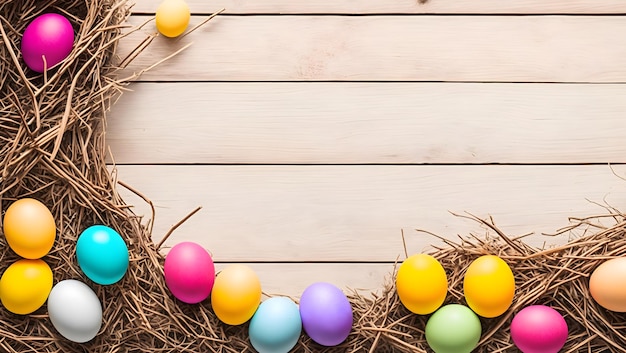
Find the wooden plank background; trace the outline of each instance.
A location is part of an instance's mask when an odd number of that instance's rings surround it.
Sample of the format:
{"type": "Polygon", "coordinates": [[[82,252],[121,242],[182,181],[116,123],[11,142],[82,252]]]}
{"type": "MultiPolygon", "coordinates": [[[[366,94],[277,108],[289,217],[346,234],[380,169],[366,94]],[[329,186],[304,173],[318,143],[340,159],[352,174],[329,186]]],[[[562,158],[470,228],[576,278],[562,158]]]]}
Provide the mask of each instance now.
{"type": "MultiPolygon", "coordinates": [[[[481,14],[595,14],[599,13],[620,14],[626,12],[626,4],[620,0],[513,0],[509,1],[491,0],[475,0],[471,1],[451,0],[430,1],[420,5],[417,0],[349,0],[345,1],[325,0],[315,0],[303,2],[298,2],[290,0],[265,0],[261,1],[221,0],[210,1],[200,0],[187,0],[194,13],[211,13],[221,8],[228,8],[228,13],[243,14],[259,14],[263,13],[276,14],[312,14],[375,14],[379,13],[386,14],[481,14]]],[[[155,10],[155,2],[150,0],[137,0],[133,10],[137,13],[153,14],[155,10]]]]}
{"type": "MultiPolygon", "coordinates": [[[[626,174],[625,124],[626,66],[626,3],[622,1],[562,0],[558,1],[432,0],[423,5],[414,0],[311,1],[263,0],[224,0],[212,2],[189,0],[194,25],[224,6],[227,12],[180,41],[158,37],[124,74],[131,74],[192,42],[191,48],[141,77],[109,113],[107,138],[118,178],[149,197],[156,206],[153,238],[158,241],[174,224],[199,205],[204,209],[178,228],[166,245],[186,240],[198,241],[212,253],[220,268],[234,262],[247,262],[259,273],[265,291],[298,296],[309,283],[325,280],[344,287],[379,290],[397,259],[404,258],[403,231],[409,253],[419,252],[442,242],[415,229],[426,230],[449,238],[486,233],[477,223],[450,214],[469,212],[480,217],[491,217],[510,236],[534,233],[525,239],[536,247],[560,244],[578,233],[543,237],[568,224],[568,218],[605,213],[602,204],[626,210],[626,184],[616,174],[626,174]]],[[[153,1],[138,0],[129,22],[134,26],[150,19],[157,6],[153,1]]],[[[121,43],[118,52],[122,57],[155,29],[153,21],[121,43]]],[[[131,191],[119,189],[138,214],[151,218],[149,207],[131,191]]]]}
{"type": "MultiPolygon", "coordinates": [[[[131,70],[145,67],[183,45],[193,42],[192,48],[144,76],[143,80],[166,81],[369,81],[530,82],[626,82],[626,67],[621,59],[626,56],[626,20],[620,16],[463,16],[403,15],[335,16],[256,15],[252,16],[226,16],[180,40],[159,40],[152,49],[139,56],[131,70]]],[[[120,56],[131,50],[130,44],[139,42],[146,34],[138,32],[120,46],[120,56]]],[[[136,25],[143,23],[149,16],[135,16],[129,22],[136,25]]],[[[204,16],[194,16],[190,24],[200,23],[204,16]]]]}

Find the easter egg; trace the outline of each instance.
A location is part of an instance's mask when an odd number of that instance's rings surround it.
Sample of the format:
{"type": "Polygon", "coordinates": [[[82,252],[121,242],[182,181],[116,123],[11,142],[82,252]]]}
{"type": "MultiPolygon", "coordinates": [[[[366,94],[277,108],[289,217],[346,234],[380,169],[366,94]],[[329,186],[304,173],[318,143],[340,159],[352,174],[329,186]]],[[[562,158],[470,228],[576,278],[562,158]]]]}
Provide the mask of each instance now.
{"type": "Polygon", "coordinates": [[[626,257],[621,257],[608,260],[599,265],[592,273],[589,280],[589,287],[590,293],[593,298],[598,304],[606,309],[617,312],[626,312],[626,257]]]}
{"type": "Polygon", "coordinates": [[[21,46],[22,57],[27,66],[32,70],[40,73],[55,66],[65,59],[70,53],[72,49],[74,40],[74,32],[71,24],[68,19],[59,14],[53,13],[46,13],[35,18],[26,28],[23,34],[21,46]]]}
{"type": "Polygon", "coordinates": [[[206,299],[210,294],[214,284],[215,276],[215,269],[213,261],[210,255],[204,248],[197,244],[192,242],[183,242],[172,247],[166,256],[164,264],[164,273],[166,284],[173,295],[180,300],[186,303],[193,304],[198,303],[206,299]]]}
{"type": "Polygon", "coordinates": [[[555,353],[559,352],[566,342],[568,335],[568,327],[566,322],[562,315],[552,308],[542,305],[533,305],[525,308],[518,312],[513,319],[510,327],[511,337],[516,346],[524,353],[555,353]]]}
{"type": "Polygon", "coordinates": [[[4,307],[13,313],[22,315],[29,314],[37,310],[45,303],[52,288],[53,282],[53,275],[51,270],[47,263],[40,259],[21,259],[10,265],[5,271],[0,279],[0,299],[4,307]]]}
{"type": "Polygon", "coordinates": [[[54,286],[49,296],[47,306],[50,320],[57,331],[65,338],[75,342],[82,343],[89,341],[95,337],[100,329],[102,324],[102,307],[98,298],[92,289],[84,283],[76,280],[63,280],[54,286]]]}
{"type": "Polygon", "coordinates": [[[449,304],[438,309],[428,320],[425,329],[425,334],[427,342],[431,349],[436,353],[468,353],[472,352],[479,342],[482,330],[480,320],[476,314],[466,306],[455,304],[449,304]]]}
{"type": "Polygon", "coordinates": [[[118,282],[126,273],[129,263],[129,254],[128,249],[123,239],[116,231],[109,227],[102,225],[94,225],[84,230],[79,237],[76,246],[76,254],[78,263],[81,269],[89,279],[96,283],[103,285],[109,285],[118,282]]]}
{"type": "Polygon", "coordinates": [[[252,346],[260,353],[288,353],[296,344],[301,333],[302,327],[301,319],[298,306],[290,299],[285,297],[272,297],[261,303],[251,320],[249,326],[249,335],[252,346]]]}
{"type": "Polygon", "coordinates": [[[351,304],[343,292],[338,288],[330,283],[318,282],[307,287],[303,293],[300,300],[300,313],[304,330],[311,339],[319,344],[326,346],[335,346],[345,341],[351,331],[353,322],[353,316],[351,304]]]}
{"type": "Polygon", "coordinates": [[[176,37],[184,33],[189,23],[190,17],[190,9],[184,0],[164,0],[157,9],[156,14],[156,28],[161,34],[167,37],[176,37]]]}
{"type": "Polygon", "coordinates": [[[56,235],[56,228],[54,219],[49,209],[42,203],[34,199],[29,198],[25,198],[13,202],[8,208],[4,216],[3,225],[4,232],[8,245],[15,253],[24,258],[31,259],[37,259],[46,255],[51,249],[54,243],[56,235]]]}
{"type": "Polygon", "coordinates": [[[423,315],[432,313],[442,305],[446,297],[448,284],[446,274],[444,269],[437,259],[427,254],[417,254],[409,257],[399,267],[396,278],[396,286],[398,295],[403,305],[409,310],[414,313],[423,315]]]}
{"type": "Polygon", "coordinates": [[[218,319],[227,324],[232,325],[240,325],[251,319],[260,304],[262,294],[260,281],[256,274],[250,267],[239,264],[229,266],[217,274],[211,294],[211,301],[213,309],[218,319]]]}
{"type": "Polygon", "coordinates": [[[463,286],[465,298],[469,307],[477,314],[486,318],[493,318],[505,313],[512,303],[515,291],[515,280],[512,272],[508,264],[498,257],[493,255],[486,255],[478,258],[471,263],[465,274],[463,286]]]}

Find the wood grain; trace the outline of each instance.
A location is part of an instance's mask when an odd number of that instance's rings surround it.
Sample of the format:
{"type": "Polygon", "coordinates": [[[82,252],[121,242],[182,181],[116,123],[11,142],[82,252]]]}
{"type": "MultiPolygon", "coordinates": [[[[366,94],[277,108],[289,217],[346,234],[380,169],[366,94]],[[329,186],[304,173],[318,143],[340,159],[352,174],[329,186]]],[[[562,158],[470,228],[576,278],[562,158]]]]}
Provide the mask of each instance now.
{"type": "MultiPolygon", "coordinates": [[[[533,232],[552,232],[567,224],[569,216],[586,216],[605,212],[602,208],[588,201],[606,202],[619,209],[626,209],[626,183],[612,174],[609,166],[304,166],[119,166],[119,178],[151,198],[157,210],[153,237],[157,241],[176,223],[197,206],[203,206],[202,210],[177,229],[167,244],[188,240],[198,242],[211,251],[217,261],[235,262],[240,261],[393,261],[404,254],[401,231],[405,232],[409,252],[420,252],[432,244],[441,244],[438,239],[413,231],[419,228],[450,238],[475,232],[483,236],[484,231],[477,223],[452,216],[449,212],[470,212],[481,217],[492,215],[503,231],[512,236],[533,232]]],[[[147,205],[127,191],[121,190],[127,202],[136,205],[137,214],[150,216],[147,205]]],[[[537,236],[528,238],[529,244],[562,243],[567,237],[552,238],[537,236]]]]}
{"type": "Polygon", "coordinates": [[[624,111],[626,107],[626,85],[513,84],[325,83],[143,83],[131,85],[132,92],[125,94],[109,116],[108,141],[118,164],[175,163],[184,164],[203,163],[345,164],[376,163],[611,163],[626,162],[624,111]]]}
{"type": "MultiPolygon", "coordinates": [[[[257,271],[266,292],[297,296],[314,281],[328,281],[342,288],[380,289],[396,261],[405,255],[400,231],[404,232],[409,253],[423,251],[442,241],[414,229],[423,229],[451,239],[487,231],[475,222],[449,214],[467,211],[482,217],[493,216],[500,229],[513,236],[533,232],[526,242],[538,246],[563,243],[580,232],[554,237],[539,236],[568,224],[568,216],[584,217],[606,211],[594,201],[626,210],[626,184],[601,163],[625,163],[623,113],[626,109],[626,37],[626,2],[619,0],[432,0],[421,6],[417,0],[293,1],[187,0],[193,13],[192,26],[224,6],[227,13],[180,41],[159,37],[124,74],[130,74],[193,42],[188,50],[142,77],[119,102],[108,117],[108,137],[120,177],[154,201],[157,211],[153,234],[156,241],[199,204],[204,208],[174,232],[166,246],[185,240],[197,241],[213,253],[218,270],[233,262],[246,262],[257,271]],[[484,163],[518,163],[531,165],[488,165],[484,163]]],[[[154,12],[159,1],[137,0],[130,25],[142,23],[154,12]]],[[[118,52],[122,57],[155,28],[151,22],[144,30],[122,41],[118,52]]],[[[149,216],[148,206],[129,190],[119,189],[138,214],[149,216]]],[[[617,166],[617,173],[626,174],[625,166],[617,166]]]]}
{"type": "MultiPolygon", "coordinates": [[[[256,272],[261,282],[263,292],[272,295],[283,295],[295,297],[299,297],[308,286],[316,282],[328,282],[344,290],[345,294],[350,294],[354,289],[365,295],[375,292],[381,292],[394,270],[394,263],[325,263],[321,264],[301,263],[252,263],[248,265],[256,272]]],[[[230,263],[220,263],[215,265],[217,272],[230,265],[230,263]]]]}
{"type": "MultiPolygon", "coordinates": [[[[225,7],[230,14],[298,14],[309,13],[332,14],[395,14],[399,13],[432,14],[497,14],[501,13],[516,14],[561,14],[612,13],[621,14],[626,12],[626,3],[621,0],[513,0],[508,1],[494,0],[475,0],[471,1],[455,0],[431,0],[425,4],[420,4],[418,0],[360,0],[346,1],[326,0],[304,1],[282,0],[249,1],[235,0],[217,0],[213,1],[197,0],[186,0],[192,12],[197,13],[210,13],[225,7]]],[[[137,0],[132,11],[142,13],[154,13],[160,1],[148,0],[137,0]]]]}
{"type": "MultiPolygon", "coordinates": [[[[491,82],[626,82],[626,36],[626,21],[620,16],[333,16],[222,16],[181,40],[172,40],[160,37],[142,54],[125,74],[138,71],[171,54],[185,44],[195,42],[188,50],[143,76],[141,80],[176,81],[389,81],[466,81],[491,82]]],[[[142,31],[123,40],[117,52],[123,57],[151,32],[155,32],[153,22],[142,31]]],[[[132,16],[129,23],[137,25],[146,20],[146,16],[132,16]]],[[[199,23],[204,17],[194,16],[191,23],[199,23]]]]}

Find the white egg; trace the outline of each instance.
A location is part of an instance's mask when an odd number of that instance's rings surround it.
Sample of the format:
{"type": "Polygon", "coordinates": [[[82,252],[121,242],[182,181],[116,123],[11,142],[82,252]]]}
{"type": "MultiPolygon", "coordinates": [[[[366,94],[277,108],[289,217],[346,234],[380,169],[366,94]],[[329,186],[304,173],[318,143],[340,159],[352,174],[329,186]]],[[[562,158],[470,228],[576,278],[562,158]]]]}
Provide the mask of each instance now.
{"type": "Polygon", "coordinates": [[[70,340],[76,342],[81,343],[89,341],[96,336],[101,327],[102,321],[102,307],[98,298],[92,289],[82,282],[75,280],[63,280],[55,285],[49,295],[47,304],[49,316],[52,323],[55,328],[61,335],[70,340]]]}

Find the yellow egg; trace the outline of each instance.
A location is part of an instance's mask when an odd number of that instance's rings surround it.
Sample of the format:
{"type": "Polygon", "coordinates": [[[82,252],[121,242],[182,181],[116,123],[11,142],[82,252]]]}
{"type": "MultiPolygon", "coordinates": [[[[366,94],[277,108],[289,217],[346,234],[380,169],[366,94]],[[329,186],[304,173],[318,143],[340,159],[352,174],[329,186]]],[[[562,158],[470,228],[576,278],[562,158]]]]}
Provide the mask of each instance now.
{"type": "Polygon", "coordinates": [[[13,313],[23,315],[32,313],[41,307],[46,301],[51,291],[53,283],[53,275],[51,270],[47,263],[40,259],[21,259],[9,266],[5,271],[0,279],[0,300],[5,308],[13,313]]]}
{"type": "Polygon", "coordinates": [[[8,244],[13,251],[20,256],[29,259],[37,259],[46,255],[51,249],[54,243],[56,232],[56,228],[54,219],[49,209],[43,204],[35,199],[25,198],[16,201],[10,205],[5,214],[3,222],[3,229],[8,244]]]}
{"type": "Polygon", "coordinates": [[[189,23],[190,17],[190,11],[188,6],[184,0],[164,0],[157,9],[156,14],[156,29],[163,35],[169,37],[176,37],[182,34],[186,29],[189,23]]]}
{"type": "Polygon", "coordinates": [[[497,256],[491,255],[486,255],[478,258],[471,263],[466,272],[464,280],[464,293],[467,304],[476,314],[486,318],[493,318],[505,313],[512,303],[515,291],[515,281],[513,273],[507,263],[497,256]]]}
{"type": "Polygon", "coordinates": [[[589,284],[589,288],[591,295],[598,304],[606,309],[617,312],[626,312],[626,258],[615,258],[602,263],[594,270],[590,277],[589,284]]]}
{"type": "Polygon", "coordinates": [[[406,259],[401,265],[398,270],[396,278],[396,287],[399,298],[405,307],[409,310],[414,313],[423,315],[432,313],[442,305],[446,297],[448,284],[445,271],[441,264],[432,256],[424,254],[415,254],[406,259]]]}
{"type": "Polygon", "coordinates": [[[218,274],[215,280],[211,295],[211,303],[216,316],[223,322],[230,325],[239,325],[248,321],[254,314],[260,304],[262,294],[260,281],[255,272],[247,266],[238,264],[227,267],[218,274]]]}

